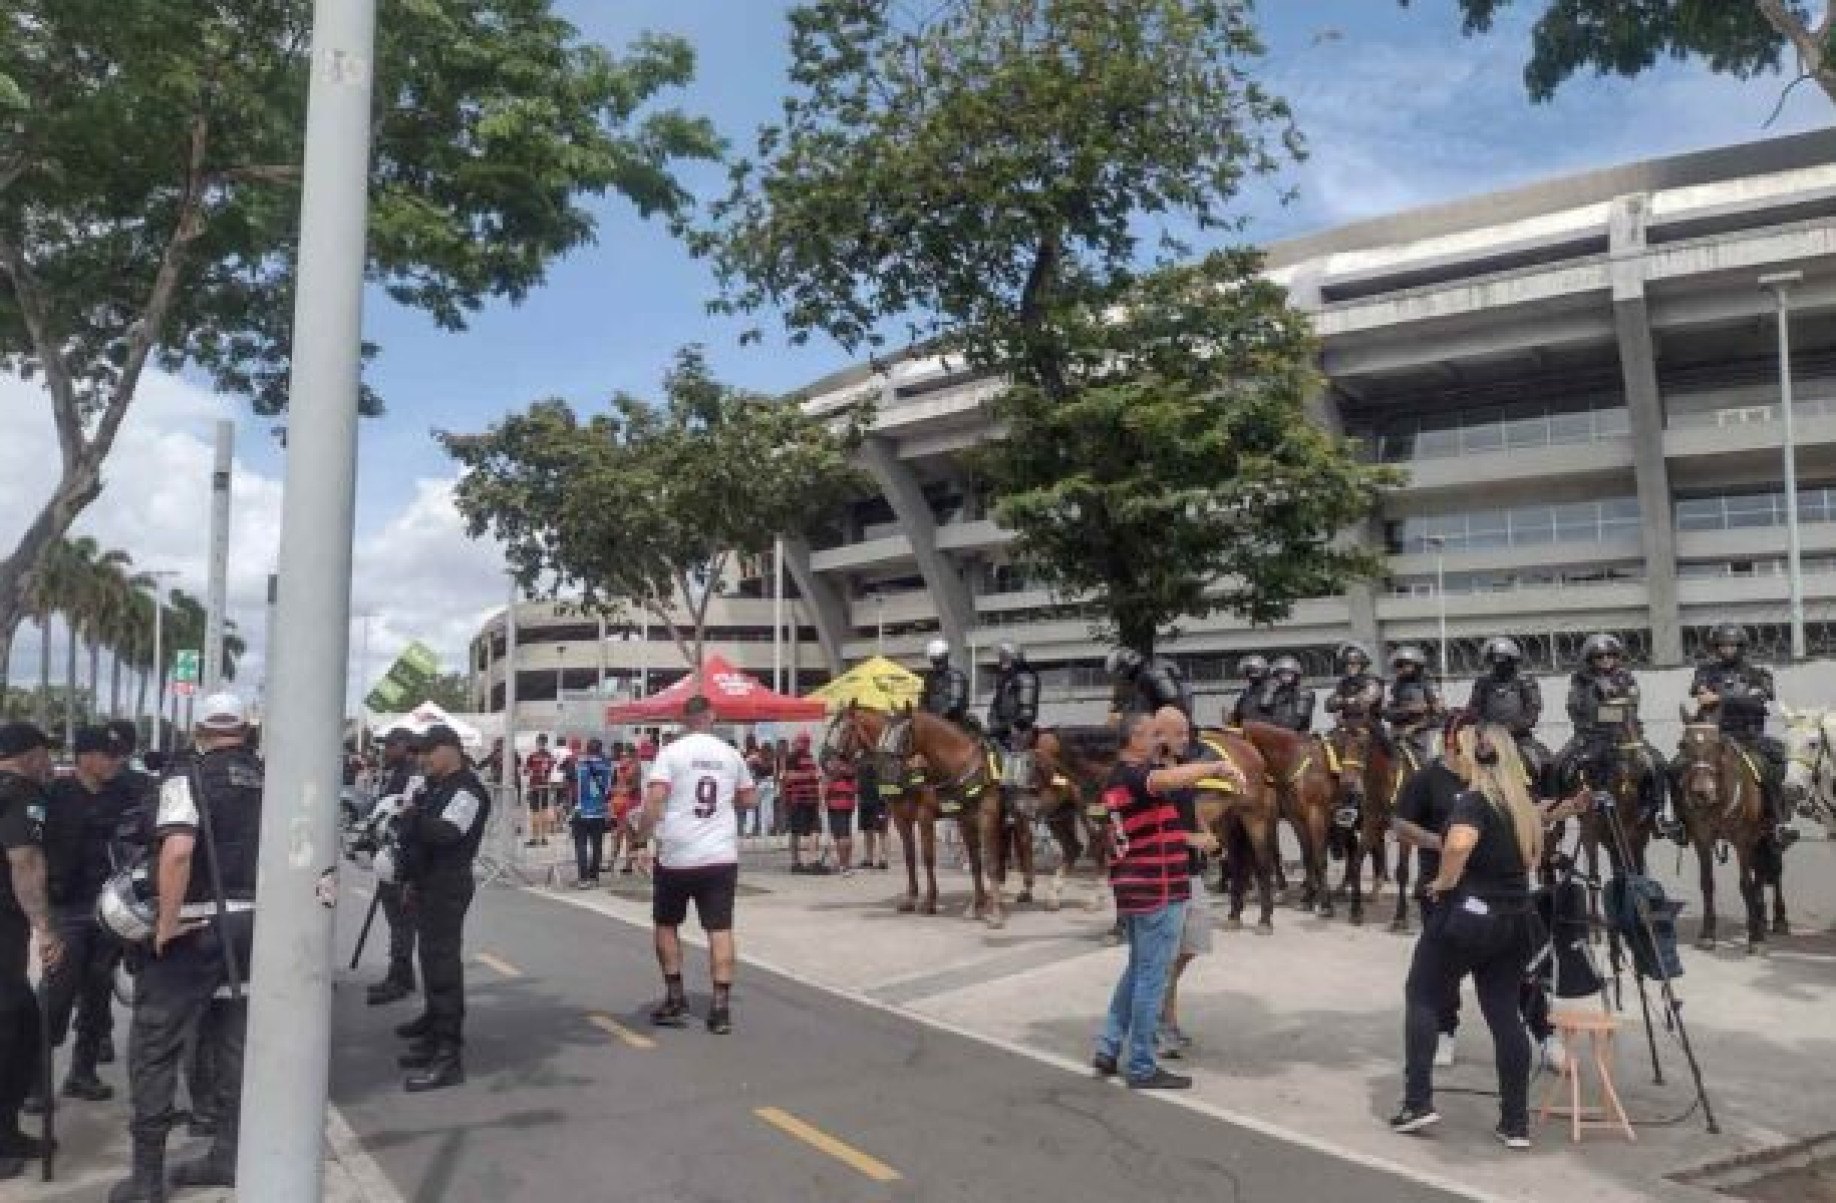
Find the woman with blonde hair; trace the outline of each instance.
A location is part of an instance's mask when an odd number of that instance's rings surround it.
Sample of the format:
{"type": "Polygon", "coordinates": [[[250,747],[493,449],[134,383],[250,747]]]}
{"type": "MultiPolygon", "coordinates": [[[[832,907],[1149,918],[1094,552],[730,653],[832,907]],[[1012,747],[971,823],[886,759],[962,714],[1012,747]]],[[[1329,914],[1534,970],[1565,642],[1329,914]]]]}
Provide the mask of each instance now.
{"type": "Polygon", "coordinates": [[[1519,1009],[1519,988],[1540,939],[1531,896],[1531,874],[1542,858],[1544,815],[1530,794],[1521,758],[1509,731],[1499,726],[1474,727],[1462,715],[1449,722],[1445,738],[1457,747],[1469,775],[1443,833],[1439,874],[1424,888],[1437,904],[1418,941],[1405,990],[1405,1099],[1391,1126],[1396,1132],[1416,1133],[1440,1121],[1433,1102],[1432,1069],[1444,1001],[1470,973],[1494,1045],[1501,1103],[1497,1136],[1509,1149],[1529,1148],[1527,1098],[1532,1049],[1519,1009]]]}

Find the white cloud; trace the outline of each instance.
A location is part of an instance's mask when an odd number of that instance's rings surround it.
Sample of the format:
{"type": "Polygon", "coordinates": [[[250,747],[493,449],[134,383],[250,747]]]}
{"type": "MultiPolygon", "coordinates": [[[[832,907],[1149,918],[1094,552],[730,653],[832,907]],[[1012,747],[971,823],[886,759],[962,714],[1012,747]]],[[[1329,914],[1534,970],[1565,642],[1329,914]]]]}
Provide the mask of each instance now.
{"type": "MultiPolygon", "coordinates": [[[[267,425],[225,399],[171,375],[149,375],[105,468],[103,495],[79,518],[73,531],[132,554],[137,568],[177,571],[166,584],[204,597],[209,539],[209,489],[215,421],[237,419],[240,442],[268,437],[267,425]]],[[[505,595],[500,558],[491,547],[468,540],[451,499],[452,480],[422,480],[405,508],[359,529],[354,554],[353,612],[372,612],[370,675],[377,675],[399,649],[417,638],[438,652],[453,671],[463,669],[467,644],[479,621],[505,595]]],[[[266,636],[267,577],[275,568],[280,533],[282,482],[254,470],[238,455],[232,478],[232,512],[228,583],[229,612],[251,648],[240,678],[251,691],[260,684],[266,636]]],[[[37,384],[0,376],[0,408],[7,436],[0,440],[0,554],[9,549],[55,485],[59,459],[47,400],[37,384]]],[[[14,647],[12,680],[23,683],[37,678],[38,637],[27,624],[14,647]]],[[[62,638],[54,625],[53,679],[62,679],[62,638]]],[[[352,655],[356,657],[361,629],[353,628],[352,655]]]]}

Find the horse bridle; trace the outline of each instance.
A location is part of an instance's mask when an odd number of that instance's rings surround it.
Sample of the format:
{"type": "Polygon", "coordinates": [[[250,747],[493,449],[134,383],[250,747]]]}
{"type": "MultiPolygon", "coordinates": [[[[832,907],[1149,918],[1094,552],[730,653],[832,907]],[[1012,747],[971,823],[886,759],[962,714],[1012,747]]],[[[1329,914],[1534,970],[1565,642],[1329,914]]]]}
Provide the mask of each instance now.
{"type": "MultiPolygon", "coordinates": [[[[1692,796],[1692,783],[1705,773],[1710,778],[1711,788],[1702,795],[1713,803],[1721,771],[1714,759],[1720,755],[1720,742],[1724,737],[1715,724],[1687,723],[1684,728],[1684,747],[1690,746],[1692,728],[1698,733],[1695,739],[1697,752],[1703,752],[1701,733],[1713,733],[1717,744],[1714,757],[1705,754],[1692,758],[1685,766],[1682,778],[1684,786],[1682,801],[1686,806],[1692,796]]],[[[1725,808],[1731,814],[1737,812],[1743,799],[1745,784],[1737,772],[1735,780],[1735,791],[1725,808]]]]}
{"type": "Polygon", "coordinates": [[[1836,805],[1820,797],[1819,771],[1828,763],[1836,771],[1836,753],[1831,750],[1828,729],[1819,721],[1816,726],[1815,755],[1810,760],[1798,755],[1789,755],[1790,762],[1805,768],[1809,772],[1810,780],[1807,794],[1812,805],[1823,805],[1826,810],[1836,811],[1836,805]]]}

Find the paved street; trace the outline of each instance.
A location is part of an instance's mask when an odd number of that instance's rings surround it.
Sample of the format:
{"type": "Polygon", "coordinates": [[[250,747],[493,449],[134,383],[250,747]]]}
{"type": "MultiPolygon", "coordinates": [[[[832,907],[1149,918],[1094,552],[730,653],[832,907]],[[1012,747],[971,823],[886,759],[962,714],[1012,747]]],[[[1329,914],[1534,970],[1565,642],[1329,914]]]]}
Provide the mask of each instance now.
{"type": "MultiPolygon", "coordinates": [[[[735,996],[737,1032],[723,1039],[701,1029],[653,1032],[642,1015],[657,987],[647,934],[637,927],[523,892],[483,890],[468,937],[472,998],[468,1088],[415,1098],[401,1094],[389,1026],[412,1013],[407,1005],[371,1010],[353,985],[339,988],[333,1098],[388,1177],[409,1200],[607,1199],[624,1201],[870,1199],[993,1201],[1186,1200],[1428,1201],[1455,1197],[1413,1181],[1266,1136],[749,967],[735,996]]],[[[697,955],[688,978],[698,1007],[704,1007],[705,963],[697,955]]]]}

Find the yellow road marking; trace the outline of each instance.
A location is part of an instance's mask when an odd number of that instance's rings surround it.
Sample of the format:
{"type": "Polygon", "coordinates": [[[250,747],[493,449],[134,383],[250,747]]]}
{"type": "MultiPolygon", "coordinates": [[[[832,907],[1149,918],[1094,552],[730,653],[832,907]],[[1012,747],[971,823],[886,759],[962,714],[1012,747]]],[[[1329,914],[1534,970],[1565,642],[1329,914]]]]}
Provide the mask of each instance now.
{"type": "Polygon", "coordinates": [[[488,953],[478,953],[474,959],[490,968],[500,975],[507,978],[519,978],[523,976],[523,971],[503,959],[488,953]]]}
{"type": "Polygon", "coordinates": [[[588,1022],[632,1048],[644,1050],[656,1048],[656,1042],[650,1038],[640,1034],[621,1024],[608,1015],[594,1013],[587,1016],[588,1022]]]}
{"type": "Polygon", "coordinates": [[[823,1153],[840,1161],[867,1177],[878,1182],[892,1182],[902,1178],[898,1171],[868,1154],[826,1133],[791,1114],[775,1107],[755,1108],[755,1115],[769,1124],[823,1153]]]}

